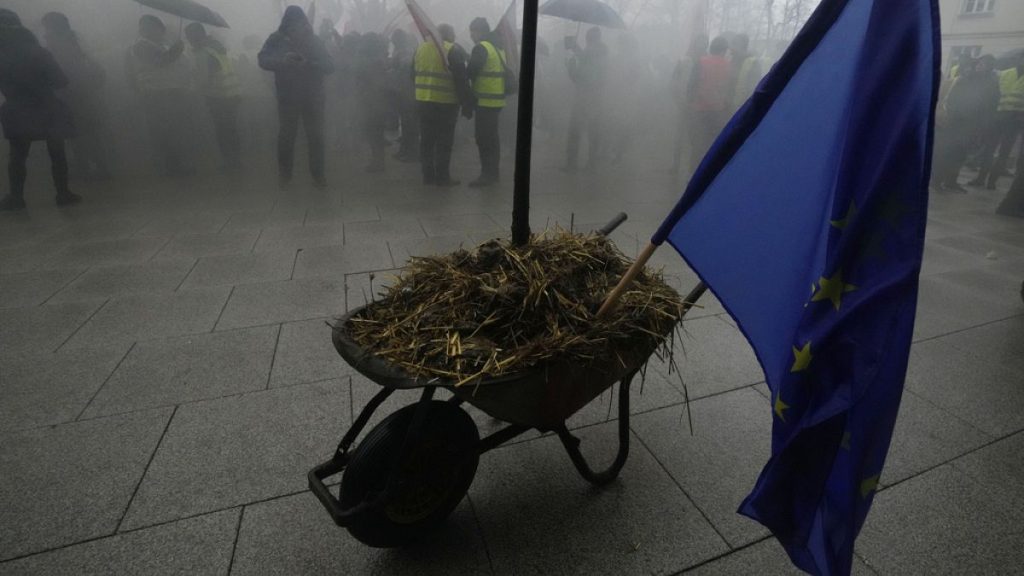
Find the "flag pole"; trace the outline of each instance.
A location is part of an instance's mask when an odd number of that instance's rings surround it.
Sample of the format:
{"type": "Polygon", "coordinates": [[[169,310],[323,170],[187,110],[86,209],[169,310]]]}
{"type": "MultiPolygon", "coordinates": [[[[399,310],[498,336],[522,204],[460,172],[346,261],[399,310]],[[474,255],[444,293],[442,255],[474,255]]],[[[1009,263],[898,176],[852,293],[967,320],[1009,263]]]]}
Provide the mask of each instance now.
{"type": "Polygon", "coordinates": [[[520,57],[520,75],[514,183],[512,226],[512,245],[522,246],[528,243],[530,235],[529,220],[529,205],[532,141],[532,134],[538,11],[538,0],[525,0],[522,41],[523,45],[520,57]]]}
{"type": "Polygon", "coordinates": [[[599,310],[597,314],[598,319],[604,319],[609,313],[615,309],[618,301],[632,283],[654,253],[658,246],[650,241],[632,265],[623,276],[615,287],[606,298],[599,310]]]}

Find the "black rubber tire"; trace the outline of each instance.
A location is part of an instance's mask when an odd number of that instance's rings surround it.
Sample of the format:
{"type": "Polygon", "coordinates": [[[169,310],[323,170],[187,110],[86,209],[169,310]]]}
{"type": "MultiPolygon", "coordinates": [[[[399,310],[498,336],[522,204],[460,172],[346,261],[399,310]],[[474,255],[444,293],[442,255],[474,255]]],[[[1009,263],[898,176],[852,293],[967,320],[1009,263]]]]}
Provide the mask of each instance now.
{"type": "MultiPolygon", "coordinates": [[[[443,522],[461,501],[472,482],[480,457],[476,451],[479,435],[476,425],[463,409],[449,402],[430,401],[427,416],[420,434],[411,440],[405,461],[397,467],[410,479],[381,505],[370,507],[351,517],[347,529],[358,540],[370,546],[383,548],[403,546],[443,522]]],[[[343,508],[348,510],[364,502],[372,502],[383,492],[418,405],[413,403],[391,414],[369,432],[353,453],[342,480],[339,499],[343,508]]]]}

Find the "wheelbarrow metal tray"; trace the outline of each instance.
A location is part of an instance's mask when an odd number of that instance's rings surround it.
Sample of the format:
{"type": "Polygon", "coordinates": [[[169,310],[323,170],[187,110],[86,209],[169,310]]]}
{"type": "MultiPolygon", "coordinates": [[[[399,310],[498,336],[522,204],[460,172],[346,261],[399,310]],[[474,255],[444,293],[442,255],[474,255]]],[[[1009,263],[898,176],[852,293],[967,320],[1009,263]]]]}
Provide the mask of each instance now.
{"type": "Polygon", "coordinates": [[[587,363],[576,363],[565,360],[556,360],[520,373],[469,382],[457,387],[454,381],[438,378],[428,378],[413,376],[394,364],[373,354],[354,341],[345,329],[349,319],[363,312],[366,307],[360,307],[339,318],[333,327],[332,340],[337,351],[355,370],[383,387],[395,389],[409,389],[434,386],[447,388],[460,398],[495,418],[517,425],[550,431],[562,425],[564,421],[623,378],[636,372],[657,348],[625,350],[600,355],[587,363]]]}

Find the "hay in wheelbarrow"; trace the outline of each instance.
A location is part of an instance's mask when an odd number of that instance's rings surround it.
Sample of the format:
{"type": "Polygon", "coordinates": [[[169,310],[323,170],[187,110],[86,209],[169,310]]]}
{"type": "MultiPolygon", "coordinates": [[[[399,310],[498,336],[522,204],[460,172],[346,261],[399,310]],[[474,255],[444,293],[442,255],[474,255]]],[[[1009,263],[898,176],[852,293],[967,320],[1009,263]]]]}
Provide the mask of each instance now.
{"type": "Polygon", "coordinates": [[[583,363],[635,350],[669,350],[666,340],[683,315],[683,301],[677,291],[667,284],[660,273],[645,268],[623,297],[616,312],[599,321],[595,314],[606,295],[630,265],[628,260],[606,237],[595,234],[583,235],[557,230],[535,237],[527,246],[515,247],[506,241],[492,240],[471,251],[461,249],[448,255],[414,258],[394,284],[368,305],[363,313],[351,317],[345,330],[366,350],[417,377],[438,378],[462,385],[479,379],[514,374],[553,360],[583,363]]]}

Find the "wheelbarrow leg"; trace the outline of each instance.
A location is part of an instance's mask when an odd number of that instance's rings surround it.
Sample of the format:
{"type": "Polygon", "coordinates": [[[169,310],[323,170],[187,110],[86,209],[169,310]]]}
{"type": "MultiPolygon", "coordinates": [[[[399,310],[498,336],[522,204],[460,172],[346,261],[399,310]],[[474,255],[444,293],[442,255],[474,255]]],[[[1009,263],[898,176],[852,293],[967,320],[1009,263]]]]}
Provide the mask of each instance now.
{"type": "Polygon", "coordinates": [[[579,448],[580,440],[571,434],[564,423],[555,430],[571,460],[582,477],[595,486],[603,486],[614,480],[624,465],[628,456],[630,430],[629,426],[630,386],[634,373],[627,376],[620,382],[619,397],[619,415],[618,422],[619,446],[617,454],[613,462],[606,470],[594,472],[584,458],[579,448]]]}

